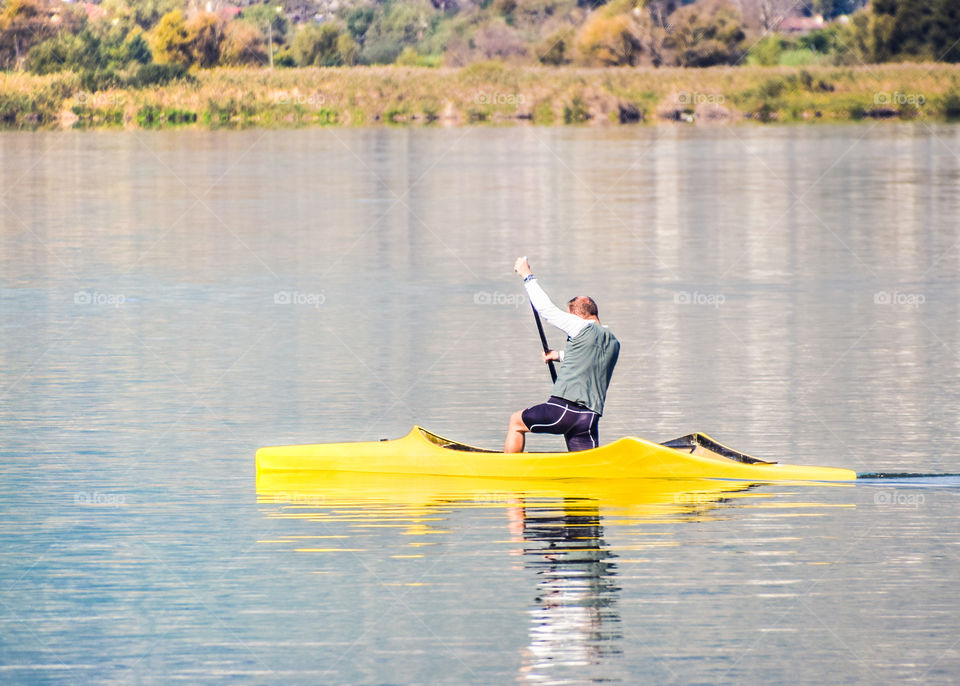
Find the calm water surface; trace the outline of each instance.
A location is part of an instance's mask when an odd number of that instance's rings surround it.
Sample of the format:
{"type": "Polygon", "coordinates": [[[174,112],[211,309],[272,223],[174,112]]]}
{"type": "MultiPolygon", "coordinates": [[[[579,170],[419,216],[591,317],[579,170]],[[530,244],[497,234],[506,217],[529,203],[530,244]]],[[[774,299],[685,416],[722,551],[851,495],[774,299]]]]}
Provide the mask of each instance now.
{"type": "MultiPolygon", "coordinates": [[[[447,683],[955,683],[960,675],[960,478],[922,476],[960,472],[960,228],[960,127],[869,124],[839,127],[400,130],[0,134],[0,681],[12,683],[186,682],[404,684],[447,683]],[[774,460],[916,475],[840,486],[752,486],[727,482],[533,483],[390,477],[254,478],[254,450],[261,445],[398,437],[416,423],[463,441],[498,447],[509,412],[541,401],[549,390],[533,323],[511,263],[524,253],[555,300],[591,293],[624,346],[600,432],[604,442],[628,433],[662,441],[699,429],[739,449],[774,460]]],[[[538,435],[532,449],[556,448],[560,440],[538,435]]]]}

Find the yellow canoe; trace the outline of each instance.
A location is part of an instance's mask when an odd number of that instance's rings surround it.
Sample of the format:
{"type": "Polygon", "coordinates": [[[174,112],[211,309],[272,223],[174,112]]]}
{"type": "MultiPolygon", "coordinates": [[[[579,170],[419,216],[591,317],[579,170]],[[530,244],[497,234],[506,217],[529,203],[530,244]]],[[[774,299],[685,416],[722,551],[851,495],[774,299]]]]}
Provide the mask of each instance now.
{"type": "Polygon", "coordinates": [[[692,434],[661,445],[633,437],[626,437],[599,448],[579,452],[506,454],[473,447],[447,439],[416,426],[405,436],[397,440],[266,447],[256,451],[257,471],[343,472],[524,479],[623,479],[627,478],[694,479],[732,479],[756,482],[791,481],[847,481],[856,479],[856,472],[841,468],[785,465],[759,460],[725,447],[703,434],[692,434]]]}

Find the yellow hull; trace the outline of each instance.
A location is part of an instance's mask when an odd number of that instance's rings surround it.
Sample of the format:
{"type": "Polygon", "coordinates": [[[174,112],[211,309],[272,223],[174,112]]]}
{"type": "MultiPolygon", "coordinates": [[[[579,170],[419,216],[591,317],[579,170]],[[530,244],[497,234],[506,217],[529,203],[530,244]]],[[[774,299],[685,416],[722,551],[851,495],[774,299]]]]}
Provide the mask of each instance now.
{"type": "Polygon", "coordinates": [[[856,472],[841,468],[785,465],[759,462],[747,463],[702,450],[685,451],[629,436],[592,450],[568,453],[534,453],[506,454],[478,449],[439,437],[419,427],[415,427],[405,436],[397,440],[269,447],[258,449],[256,459],[258,471],[341,472],[523,479],[623,479],[632,478],[685,479],[732,479],[756,482],[791,481],[847,481],[856,479],[856,472]]]}

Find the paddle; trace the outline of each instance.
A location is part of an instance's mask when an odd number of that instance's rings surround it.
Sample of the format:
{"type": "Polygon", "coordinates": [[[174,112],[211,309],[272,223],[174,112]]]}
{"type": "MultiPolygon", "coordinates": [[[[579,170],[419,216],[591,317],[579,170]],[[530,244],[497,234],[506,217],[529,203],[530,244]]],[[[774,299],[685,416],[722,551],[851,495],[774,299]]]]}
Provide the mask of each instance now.
{"type": "MultiPolygon", "coordinates": [[[[545,335],[540,316],[533,304],[531,302],[531,307],[533,311],[544,353],[549,353],[550,351],[545,335]]],[[[552,380],[555,383],[557,379],[557,374],[555,369],[554,362],[551,360],[547,362],[552,380]]]]}

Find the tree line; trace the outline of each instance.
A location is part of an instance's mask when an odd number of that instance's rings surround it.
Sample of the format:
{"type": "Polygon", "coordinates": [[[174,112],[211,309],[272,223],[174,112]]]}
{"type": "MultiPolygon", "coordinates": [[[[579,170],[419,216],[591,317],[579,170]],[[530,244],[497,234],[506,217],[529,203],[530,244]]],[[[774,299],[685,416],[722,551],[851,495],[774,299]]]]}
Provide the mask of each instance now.
{"type": "Polygon", "coordinates": [[[584,0],[357,0],[311,16],[307,5],[265,3],[205,12],[185,0],[106,0],[95,6],[51,0],[3,0],[0,12],[0,68],[44,74],[60,71],[78,71],[85,87],[144,86],[189,77],[191,70],[221,66],[347,66],[357,64],[464,65],[489,59],[524,64],[599,66],[669,66],[700,67],[742,64],[848,64],[896,61],[960,61],[960,3],[956,0],[875,0],[863,8],[864,0],[806,0],[799,8],[805,16],[822,15],[823,25],[800,36],[780,31],[794,0],[613,0],[598,7],[584,0]]]}

